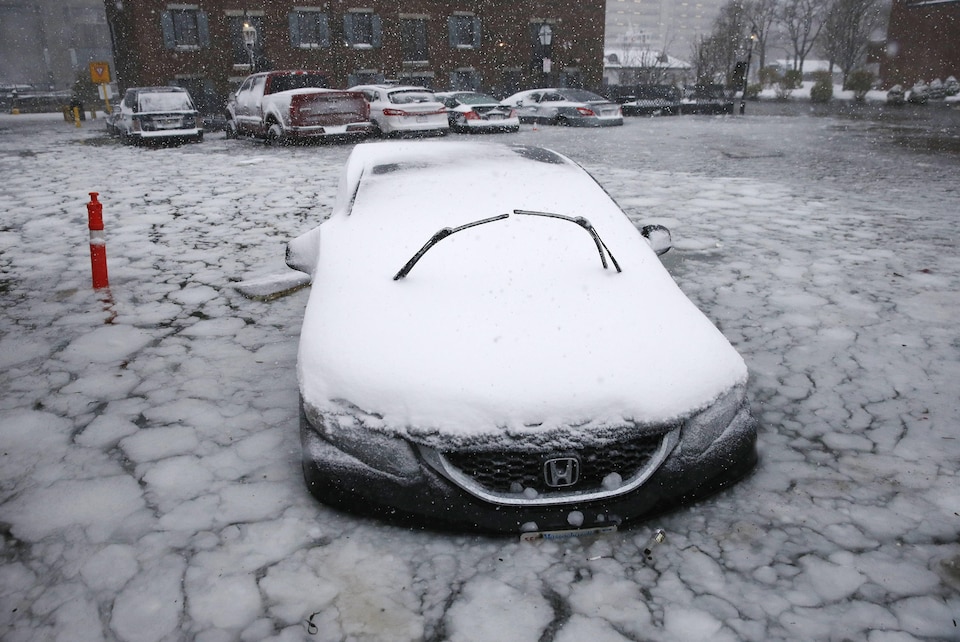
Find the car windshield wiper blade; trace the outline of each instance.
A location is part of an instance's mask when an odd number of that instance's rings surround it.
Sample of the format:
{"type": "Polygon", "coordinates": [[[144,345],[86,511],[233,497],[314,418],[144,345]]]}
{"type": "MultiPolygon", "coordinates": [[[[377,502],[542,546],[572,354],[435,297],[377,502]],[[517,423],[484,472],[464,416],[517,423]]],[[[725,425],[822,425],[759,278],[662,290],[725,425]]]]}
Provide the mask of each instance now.
{"type": "Polygon", "coordinates": [[[608,270],[608,265],[606,255],[609,255],[610,259],[618,273],[623,272],[612,253],[602,240],[597,232],[590,222],[585,217],[574,217],[555,213],[526,210],[514,210],[514,214],[557,218],[575,223],[587,231],[593,239],[600,255],[603,268],[608,270]]]}
{"type": "Polygon", "coordinates": [[[475,221],[453,228],[448,227],[438,230],[416,254],[394,275],[393,280],[398,280],[407,276],[412,269],[425,253],[440,241],[455,233],[469,228],[507,218],[510,216],[506,213],[492,217],[475,221]]]}

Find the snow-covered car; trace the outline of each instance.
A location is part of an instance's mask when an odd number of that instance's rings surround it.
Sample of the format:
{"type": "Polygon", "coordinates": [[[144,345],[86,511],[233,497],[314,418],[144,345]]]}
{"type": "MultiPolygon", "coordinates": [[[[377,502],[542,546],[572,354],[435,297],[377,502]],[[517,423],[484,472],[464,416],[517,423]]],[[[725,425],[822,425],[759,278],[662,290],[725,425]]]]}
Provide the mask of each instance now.
{"type": "Polygon", "coordinates": [[[200,142],[203,138],[202,118],[196,108],[188,91],[184,88],[172,86],[160,86],[156,87],[136,87],[127,89],[123,98],[106,120],[106,126],[108,133],[119,136],[126,141],[155,141],[180,140],[200,142]]]}
{"type": "Polygon", "coordinates": [[[583,126],[614,126],[623,124],[623,116],[620,105],[592,92],[581,89],[567,88],[547,88],[530,90],[519,92],[501,101],[502,105],[516,109],[520,122],[531,122],[558,125],[583,126]]]}
{"type": "Polygon", "coordinates": [[[446,107],[430,90],[420,87],[397,85],[357,85],[350,90],[362,92],[370,107],[370,119],[373,125],[375,135],[409,134],[420,135],[446,135],[449,129],[446,107]]]}
{"type": "Polygon", "coordinates": [[[329,219],[287,244],[287,265],[313,277],[300,336],[298,360],[303,471],[308,489],[321,501],[347,510],[471,530],[524,534],[526,538],[559,536],[556,531],[599,532],[714,492],[744,476],[756,462],[756,425],[744,393],[748,370],[738,352],[681,291],[657,258],[671,243],[667,229],[653,224],[639,231],[602,187],[576,163],[548,149],[477,142],[405,142],[357,144],[347,161],[329,219]]]}
{"type": "Polygon", "coordinates": [[[328,76],[323,71],[279,70],[259,73],[248,76],[228,101],[225,128],[227,138],[245,135],[263,138],[272,143],[282,144],[299,140],[340,139],[353,139],[365,137],[371,133],[372,126],[369,120],[369,109],[361,93],[327,88],[328,76]]]}
{"type": "Polygon", "coordinates": [[[437,92],[435,96],[443,102],[447,109],[449,125],[453,131],[474,133],[479,132],[519,132],[519,119],[514,109],[502,105],[493,97],[482,93],[470,91],[437,92]]]}

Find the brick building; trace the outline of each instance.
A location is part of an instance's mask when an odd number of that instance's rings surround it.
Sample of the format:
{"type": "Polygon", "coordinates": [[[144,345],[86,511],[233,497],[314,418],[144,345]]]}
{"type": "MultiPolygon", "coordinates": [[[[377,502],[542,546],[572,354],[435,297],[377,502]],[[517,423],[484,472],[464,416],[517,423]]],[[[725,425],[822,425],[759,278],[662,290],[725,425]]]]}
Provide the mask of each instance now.
{"type": "Polygon", "coordinates": [[[258,2],[247,0],[196,0],[192,3],[174,3],[163,0],[104,0],[114,46],[117,79],[121,91],[131,86],[176,84],[188,88],[206,113],[220,113],[229,93],[255,67],[257,71],[288,68],[319,69],[330,72],[333,87],[343,87],[384,79],[426,86],[436,90],[470,88],[504,96],[522,89],[545,85],[578,86],[596,89],[602,87],[605,0],[412,0],[325,0],[310,4],[310,0],[258,2]],[[244,25],[256,28],[256,39],[251,51],[243,42],[244,25]],[[539,37],[542,25],[549,25],[553,41],[545,48],[539,37]]]}
{"type": "Polygon", "coordinates": [[[894,0],[891,9],[885,55],[880,56],[880,76],[886,88],[898,83],[908,88],[920,79],[926,82],[938,79],[944,80],[951,75],[960,79],[960,0],[894,0]]]}

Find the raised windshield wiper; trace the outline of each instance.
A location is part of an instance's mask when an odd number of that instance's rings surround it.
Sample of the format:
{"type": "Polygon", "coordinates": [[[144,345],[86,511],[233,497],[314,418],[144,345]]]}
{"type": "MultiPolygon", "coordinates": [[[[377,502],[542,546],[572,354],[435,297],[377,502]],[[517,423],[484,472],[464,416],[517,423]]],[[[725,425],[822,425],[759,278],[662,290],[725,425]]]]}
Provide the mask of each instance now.
{"type": "MultiPolygon", "coordinates": [[[[592,224],[585,217],[574,217],[554,213],[525,210],[513,210],[513,214],[557,218],[575,223],[587,231],[593,239],[600,255],[603,268],[608,270],[607,254],[618,273],[623,272],[612,253],[602,240],[592,224]]],[[[510,214],[503,214],[496,216],[479,220],[453,228],[443,228],[437,231],[417,253],[394,275],[393,280],[398,280],[406,277],[423,255],[440,241],[456,232],[483,224],[508,218],[510,214]]]]}
{"type": "Polygon", "coordinates": [[[398,280],[405,277],[428,250],[432,248],[435,244],[454,233],[483,224],[508,218],[510,214],[502,214],[500,215],[475,221],[453,228],[448,227],[438,230],[416,254],[394,275],[393,280],[398,280]]]}
{"type": "Polygon", "coordinates": [[[515,214],[547,217],[556,218],[572,222],[578,225],[587,231],[593,239],[597,247],[601,260],[604,269],[608,269],[608,264],[605,255],[609,255],[610,259],[618,273],[623,272],[615,258],[602,240],[597,232],[590,222],[585,217],[573,217],[565,215],[547,212],[524,210],[514,210],[515,214]]]}

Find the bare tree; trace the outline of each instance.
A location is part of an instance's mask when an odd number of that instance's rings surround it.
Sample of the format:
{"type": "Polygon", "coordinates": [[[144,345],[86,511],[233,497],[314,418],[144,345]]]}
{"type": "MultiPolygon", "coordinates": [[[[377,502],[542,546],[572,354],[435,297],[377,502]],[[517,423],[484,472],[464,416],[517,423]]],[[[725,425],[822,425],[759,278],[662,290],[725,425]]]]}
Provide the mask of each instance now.
{"type": "Polygon", "coordinates": [[[881,21],[881,7],[878,0],[833,0],[826,17],[822,40],[822,50],[831,63],[839,67],[843,75],[843,85],[846,89],[849,74],[863,62],[869,43],[869,37],[872,31],[881,21]]]}
{"type": "Polygon", "coordinates": [[[708,76],[714,81],[729,83],[739,58],[743,51],[749,33],[744,0],[729,0],[721,8],[715,21],[710,35],[700,40],[696,47],[695,61],[697,61],[698,81],[706,80],[708,76]]]}
{"type": "Polygon", "coordinates": [[[767,40],[770,35],[773,24],[776,23],[779,0],[754,0],[745,6],[745,19],[755,31],[758,38],[755,50],[758,60],[758,68],[763,68],[766,63],[765,53],[767,40]]]}
{"type": "Polygon", "coordinates": [[[802,72],[805,59],[812,49],[824,23],[820,18],[826,9],[828,0],[781,0],[777,14],[777,22],[782,26],[793,51],[793,68],[802,72]]]}

